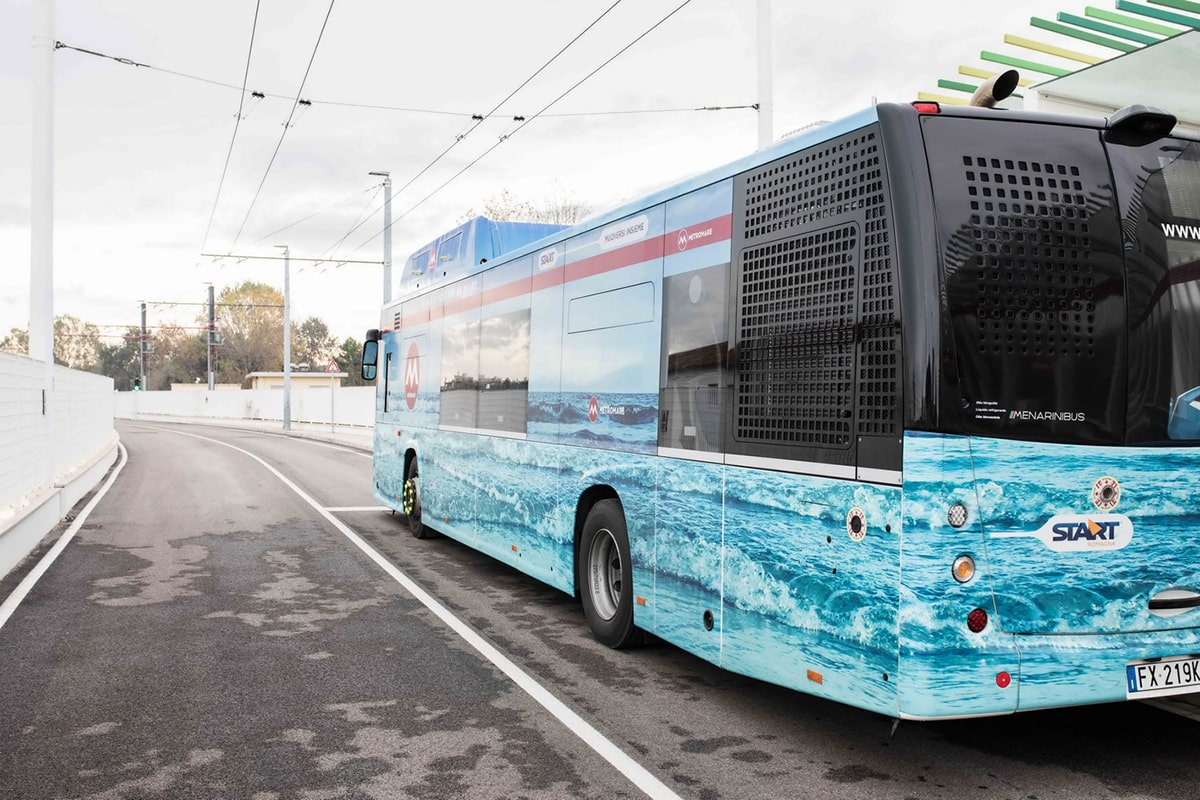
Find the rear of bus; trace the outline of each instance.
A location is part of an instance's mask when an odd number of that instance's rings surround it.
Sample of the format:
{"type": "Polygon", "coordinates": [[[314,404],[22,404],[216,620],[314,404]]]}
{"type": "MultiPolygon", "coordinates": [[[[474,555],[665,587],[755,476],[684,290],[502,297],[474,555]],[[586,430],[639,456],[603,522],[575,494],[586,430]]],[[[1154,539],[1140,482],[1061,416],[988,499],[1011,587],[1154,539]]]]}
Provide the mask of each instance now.
{"type": "Polygon", "coordinates": [[[1128,109],[1103,121],[980,109],[951,109],[928,105],[879,107],[896,217],[905,363],[904,515],[900,636],[900,714],[912,718],[942,718],[1200,692],[1200,139],[1174,129],[1174,119],[1150,109],[1128,109]]]}

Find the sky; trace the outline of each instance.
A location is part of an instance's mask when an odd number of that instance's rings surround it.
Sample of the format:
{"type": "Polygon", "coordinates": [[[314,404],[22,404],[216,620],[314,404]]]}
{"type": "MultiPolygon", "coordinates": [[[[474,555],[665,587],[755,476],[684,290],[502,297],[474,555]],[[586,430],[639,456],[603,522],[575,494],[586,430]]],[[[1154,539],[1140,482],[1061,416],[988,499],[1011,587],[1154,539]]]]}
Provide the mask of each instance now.
{"type": "MultiPolygon", "coordinates": [[[[754,151],[758,138],[757,112],[743,107],[758,102],[757,1],[747,0],[660,0],[447,0],[209,0],[187,3],[152,0],[55,0],[55,39],[68,46],[54,52],[54,313],[74,315],[112,335],[137,324],[145,301],[148,324],[195,324],[210,283],[219,290],[249,280],[283,286],[282,244],[290,249],[292,320],[321,317],[339,341],[378,326],[383,289],[382,191],[373,170],[392,173],[395,264],[503,191],[536,205],[554,197],[584,203],[597,212],[754,151]],[[542,71],[524,83],[599,17],[593,26],[542,71]],[[579,82],[644,33],[642,38],[585,81],[579,82]],[[260,257],[214,259],[208,253],[260,257]],[[303,261],[329,258],[365,264],[303,261]]],[[[773,136],[887,101],[909,102],[964,64],[980,65],[980,49],[1027,54],[1002,43],[1004,32],[1028,33],[1030,16],[1082,11],[1085,3],[1068,0],[923,0],[919,3],[774,0],[771,10],[773,136]]],[[[31,215],[33,0],[0,0],[0,335],[29,323],[31,215]]]]}

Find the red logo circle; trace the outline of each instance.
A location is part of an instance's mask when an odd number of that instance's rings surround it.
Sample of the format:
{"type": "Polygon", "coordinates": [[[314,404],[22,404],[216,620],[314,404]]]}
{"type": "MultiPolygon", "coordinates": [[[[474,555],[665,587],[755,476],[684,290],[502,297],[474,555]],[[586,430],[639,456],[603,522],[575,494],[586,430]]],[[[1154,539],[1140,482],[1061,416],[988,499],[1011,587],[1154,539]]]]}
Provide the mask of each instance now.
{"type": "Polygon", "coordinates": [[[415,407],[419,388],[420,370],[419,352],[416,343],[412,342],[408,350],[404,371],[404,385],[406,406],[411,410],[415,407]]]}
{"type": "Polygon", "coordinates": [[[588,413],[589,421],[593,423],[597,421],[599,414],[599,406],[598,399],[594,396],[592,396],[589,401],[588,408],[588,413]]]}

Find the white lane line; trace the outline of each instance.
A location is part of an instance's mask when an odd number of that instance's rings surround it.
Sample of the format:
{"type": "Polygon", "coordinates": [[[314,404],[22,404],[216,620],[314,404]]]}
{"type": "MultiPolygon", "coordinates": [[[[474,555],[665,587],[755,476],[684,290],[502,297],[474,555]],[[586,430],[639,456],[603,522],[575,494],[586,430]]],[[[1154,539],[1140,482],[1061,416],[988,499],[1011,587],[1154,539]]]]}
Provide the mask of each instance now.
{"type": "Polygon", "coordinates": [[[127,452],[122,443],[118,442],[120,460],[105,482],[55,544],[17,586],[0,607],[0,627],[1,629],[24,599],[81,528],[94,508],[108,491],[127,462],[127,452]]]}
{"type": "Polygon", "coordinates": [[[233,449],[256,461],[275,476],[337,529],[369,558],[451,629],[506,675],[520,688],[555,717],[587,745],[607,761],[649,797],[659,800],[682,800],[677,794],[567,706],[495,647],[469,627],[372,547],[354,531],[330,513],[302,489],[260,457],[235,445],[182,431],[170,430],[168,432],[203,440],[233,449]]]}
{"type": "Polygon", "coordinates": [[[324,507],[324,510],[333,513],[348,512],[371,511],[389,511],[393,509],[379,505],[372,506],[357,506],[335,507],[324,507]]]}

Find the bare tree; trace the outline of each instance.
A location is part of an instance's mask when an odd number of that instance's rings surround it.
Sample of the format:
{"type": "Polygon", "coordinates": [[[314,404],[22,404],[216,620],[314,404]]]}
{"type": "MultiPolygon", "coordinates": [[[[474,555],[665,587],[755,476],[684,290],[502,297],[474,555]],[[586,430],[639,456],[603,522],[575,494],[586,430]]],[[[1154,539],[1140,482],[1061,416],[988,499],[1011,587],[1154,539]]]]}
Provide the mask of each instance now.
{"type": "Polygon", "coordinates": [[[480,215],[484,216],[494,221],[517,221],[559,224],[573,224],[582,220],[592,213],[591,207],[575,199],[572,193],[565,191],[555,182],[553,190],[541,202],[536,204],[526,199],[516,198],[506,189],[485,201],[481,213],[471,208],[456,221],[460,224],[480,215]]]}

